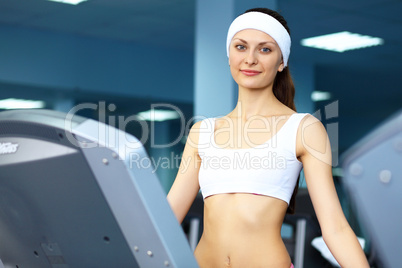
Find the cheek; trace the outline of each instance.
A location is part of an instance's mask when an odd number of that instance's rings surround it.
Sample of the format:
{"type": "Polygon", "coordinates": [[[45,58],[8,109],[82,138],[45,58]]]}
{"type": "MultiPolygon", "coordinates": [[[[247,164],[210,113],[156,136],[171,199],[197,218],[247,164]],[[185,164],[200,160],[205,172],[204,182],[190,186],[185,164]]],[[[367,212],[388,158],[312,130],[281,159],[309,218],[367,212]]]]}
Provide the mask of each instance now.
{"type": "Polygon", "coordinates": [[[237,65],[241,64],[244,59],[245,53],[238,52],[234,51],[232,54],[232,51],[229,55],[229,58],[228,58],[231,65],[237,65]]]}
{"type": "Polygon", "coordinates": [[[228,67],[230,67],[230,72],[233,78],[235,78],[238,72],[238,71],[232,64],[228,67]]]}
{"type": "Polygon", "coordinates": [[[236,56],[235,58],[231,52],[230,53],[228,59],[229,65],[231,65],[235,63],[236,61],[236,56]]]}
{"type": "Polygon", "coordinates": [[[230,70],[231,76],[236,83],[240,83],[240,71],[238,67],[237,69],[231,61],[230,70]]]}
{"type": "Polygon", "coordinates": [[[279,67],[282,63],[283,62],[282,55],[280,54],[277,59],[277,68],[279,68],[279,67]]]}
{"type": "Polygon", "coordinates": [[[264,69],[268,71],[268,70],[272,70],[272,72],[276,73],[278,69],[281,64],[282,61],[281,58],[276,58],[278,59],[271,59],[271,60],[266,62],[264,65],[264,69]]]}
{"type": "Polygon", "coordinates": [[[229,64],[230,70],[232,74],[238,70],[240,65],[240,60],[238,58],[234,57],[229,57],[229,64]]]}

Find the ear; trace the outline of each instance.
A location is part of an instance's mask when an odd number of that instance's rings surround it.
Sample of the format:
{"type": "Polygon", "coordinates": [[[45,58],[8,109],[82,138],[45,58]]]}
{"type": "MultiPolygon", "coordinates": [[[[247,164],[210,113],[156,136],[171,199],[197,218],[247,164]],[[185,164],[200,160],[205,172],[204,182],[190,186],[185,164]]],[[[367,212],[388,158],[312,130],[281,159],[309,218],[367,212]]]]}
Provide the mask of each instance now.
{"type": "Polygon", "coordinates": [[[277,71],[280,72],[282,72],[285,67],[284,62],[283,64],[283,59],[281,63],[279,66],[277,71]]]}

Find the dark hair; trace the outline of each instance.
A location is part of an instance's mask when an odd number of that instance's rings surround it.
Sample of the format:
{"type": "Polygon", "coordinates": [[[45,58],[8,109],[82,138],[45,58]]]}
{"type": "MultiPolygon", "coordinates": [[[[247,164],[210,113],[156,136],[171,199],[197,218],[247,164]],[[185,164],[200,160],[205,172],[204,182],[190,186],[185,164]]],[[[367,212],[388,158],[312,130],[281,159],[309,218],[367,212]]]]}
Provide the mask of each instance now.
{"type": "MultiPolygon", "coordinates": [[[[296,108],[294,102],[295,91],[295,87],[288,67],[284,68],[282,72],[277,72],[273,85],[273,93],[278,100],[285,105],[296,112],[296,108]]],[[[290,30],[285,19],[277,12],[273,10],[266,8],[254,8],[246,11],[243,13],[254,12],[260,12],[269,15],[274,18],[281,23],[290,35],[290,30]]],[[[299,182],[300,176],[299,176],[293,193],[287,210],[287,214],[294,214],[295,210],[295,199],[298,189],[299,182]]]]}

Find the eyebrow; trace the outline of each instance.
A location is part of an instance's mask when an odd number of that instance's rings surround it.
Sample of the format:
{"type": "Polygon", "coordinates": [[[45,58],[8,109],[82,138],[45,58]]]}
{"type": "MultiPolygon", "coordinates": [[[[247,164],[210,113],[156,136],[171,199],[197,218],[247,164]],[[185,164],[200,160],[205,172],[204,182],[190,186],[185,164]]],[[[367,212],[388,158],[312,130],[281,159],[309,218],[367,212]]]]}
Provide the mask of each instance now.
{"type": "MultiPolygon", "coordinates": [[[[270,41],[263,41],[265,42],[261,42],[257,45],[263,45],[268,43],[275,44],[277,43],[270,41]]],[[[239,38],[234,38],[234,41],[236,39],[246,44],[249,43],[243,39],[239,38]]]]}

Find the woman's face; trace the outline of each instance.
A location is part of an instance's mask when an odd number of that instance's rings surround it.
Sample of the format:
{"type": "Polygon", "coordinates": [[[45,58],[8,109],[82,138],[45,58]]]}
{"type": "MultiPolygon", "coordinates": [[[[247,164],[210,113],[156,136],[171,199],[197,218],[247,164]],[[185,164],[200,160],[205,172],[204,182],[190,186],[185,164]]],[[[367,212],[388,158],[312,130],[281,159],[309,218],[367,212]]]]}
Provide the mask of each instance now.
{"type": "Polygon", "coordinates": [[[232,39],[229,50],[229,62],[231,73],[234,79],[239,86],[252,89],[263,89],[268,87],[272,87],[274,79],[278,71],[282,71],[284,67],[281,51],[279,47],[273,38],[267,34],[261,31],[252,29],[247,29],[239,32],[232,39]]]}

